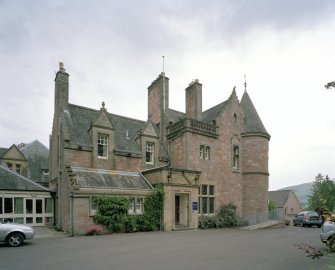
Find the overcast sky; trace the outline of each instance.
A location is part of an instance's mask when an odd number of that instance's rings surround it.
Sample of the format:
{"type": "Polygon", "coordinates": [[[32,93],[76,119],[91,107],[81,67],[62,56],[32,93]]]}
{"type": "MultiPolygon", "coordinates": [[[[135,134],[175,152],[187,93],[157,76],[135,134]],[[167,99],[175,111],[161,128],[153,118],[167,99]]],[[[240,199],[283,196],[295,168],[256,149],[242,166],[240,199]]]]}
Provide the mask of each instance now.
{"type": "Polygon", "coordinates": [[[203,110],[207,109],[227,99],[235,85],[240,100],[244,91],[244,73],[247,79],[247,90],[267,130],[271,136],[269,158],[270,190],[312,181],[318,173],[328,174],[331,178],[335,178],[335,115],[334,110],[335,90],[324,90],[324,84],[335,79],[335,0],[279,0],[156,1],[116,1],[101,0],[97,1],[41,0],[28,1],[20,0],[0,0],[0,147],[10,147],[13,143],[30,142],[37,139],[48,147],[52,125],[54,98],[54,78],[60,62],[64,62],[65,68],[70,75],[69,102],[99,110],[103,100],[109,112],[142,120],[147,120],[147,88],[162,71],[162,56],[165,55],[165,71],[170,80],[170,108],[185,112],[185,89],[193,79],[198,79],[203,85],[203,110]]]}

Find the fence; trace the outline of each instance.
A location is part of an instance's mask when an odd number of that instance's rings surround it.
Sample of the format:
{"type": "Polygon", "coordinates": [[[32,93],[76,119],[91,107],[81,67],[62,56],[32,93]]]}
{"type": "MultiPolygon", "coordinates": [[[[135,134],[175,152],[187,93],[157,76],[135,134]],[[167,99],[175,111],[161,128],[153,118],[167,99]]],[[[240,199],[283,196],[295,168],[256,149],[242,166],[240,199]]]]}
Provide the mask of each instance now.
{"type": "Polygon", "coordinates": [[[261,213],[257,213],[249,216],[245,219],[248,224],[249,225],[253,225],[268,221],[269,220],[284,220],[284,213],[283,209],[279,209],[277,210],[261,213]]]}

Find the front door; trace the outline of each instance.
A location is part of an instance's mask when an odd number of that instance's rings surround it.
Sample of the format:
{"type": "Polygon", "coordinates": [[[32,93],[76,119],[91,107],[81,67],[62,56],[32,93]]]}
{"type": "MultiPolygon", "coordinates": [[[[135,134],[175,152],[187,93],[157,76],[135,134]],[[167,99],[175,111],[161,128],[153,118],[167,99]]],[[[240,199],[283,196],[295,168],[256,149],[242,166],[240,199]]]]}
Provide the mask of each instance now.
{"type": "Polygon", "coordinates": [[[187,228],[189,225],[189,194],[185,193],[177,193],[179,194],[175,194],[175,226],[181,228],[187,228]]]}

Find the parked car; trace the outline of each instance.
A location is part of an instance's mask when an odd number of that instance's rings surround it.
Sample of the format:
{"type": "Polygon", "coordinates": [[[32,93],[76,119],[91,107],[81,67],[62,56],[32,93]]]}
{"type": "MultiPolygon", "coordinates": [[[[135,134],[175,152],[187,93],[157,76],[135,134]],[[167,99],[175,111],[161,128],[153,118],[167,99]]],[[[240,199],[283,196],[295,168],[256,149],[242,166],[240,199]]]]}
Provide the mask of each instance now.
{"type": "Polygon", "coordinates": [[[299,225],[304,226],[310,226],[308,227],[314,226],[321,227],[323,222],[322,218],[319,214],[319,213],[312,211],[302,211],[304,212],[300,212],[298,215],[297,214],[293,220],[293,225],[295,226],[299,225]]]}
{"type": "Polygon", "coordinates": [[[35,236],[35,232],[34,229],[28,226],[20,224],[12,223],[1,223],[0,221],[0,242],[4,242],[9,244],[10,246],[15,247],[19,246],[26,240],[31,239],[35,236]]]}
{"type": "Polygon", "coordinates": [[[331,221],[325,221],[323,225],[322,226],[322,230],[320,234],[320,238],[323,243],[324,243],[329,247],[331,251],[335,252],[335,223],[331,221]]]}

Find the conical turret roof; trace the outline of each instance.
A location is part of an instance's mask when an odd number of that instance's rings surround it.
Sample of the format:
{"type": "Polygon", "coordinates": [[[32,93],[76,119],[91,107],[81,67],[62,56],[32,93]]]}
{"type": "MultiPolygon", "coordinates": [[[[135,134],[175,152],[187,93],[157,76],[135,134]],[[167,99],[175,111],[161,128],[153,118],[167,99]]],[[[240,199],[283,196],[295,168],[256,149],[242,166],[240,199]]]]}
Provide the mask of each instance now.
{"type": "Polygon", "coordinates": [[[265,128],[247,92],[248,91],[245,91],[242,97],[240,104],[245,115],[244,128],[244,132],[242,132],[246,135],[251,134],[258,134],[270,138],[269,134],[265,128]]]}

